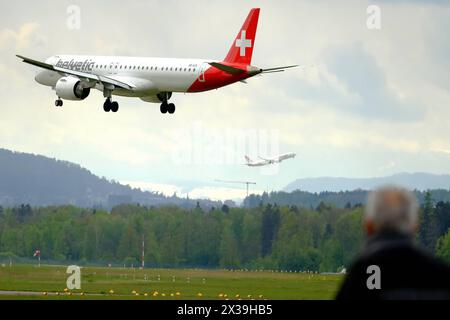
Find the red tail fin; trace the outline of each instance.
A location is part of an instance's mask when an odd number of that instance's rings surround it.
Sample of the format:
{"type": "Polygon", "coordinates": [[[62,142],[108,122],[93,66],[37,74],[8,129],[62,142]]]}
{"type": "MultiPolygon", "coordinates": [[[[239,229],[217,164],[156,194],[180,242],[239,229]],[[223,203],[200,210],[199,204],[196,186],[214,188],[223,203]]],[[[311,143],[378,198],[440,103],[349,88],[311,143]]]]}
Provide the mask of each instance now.
{"type": "Polygon", "coordinates": [[[256,34],[257,26],[259,16],[260,8],[253,8],[249,13],[234,42],[233,43],[224,61],[224,62],[235,63],[250,64],[252,56],[256,34]]]}

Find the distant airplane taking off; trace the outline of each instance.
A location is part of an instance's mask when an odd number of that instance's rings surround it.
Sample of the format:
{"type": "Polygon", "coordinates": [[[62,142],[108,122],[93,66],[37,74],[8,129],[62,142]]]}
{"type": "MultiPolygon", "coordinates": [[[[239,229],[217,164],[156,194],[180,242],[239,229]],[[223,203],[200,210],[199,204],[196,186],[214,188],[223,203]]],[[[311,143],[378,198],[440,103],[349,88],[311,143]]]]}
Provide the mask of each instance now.
{"type": "Polygon", "coordinates": [[[112,95],[131,97],[138,97],[146,102],[161,103],[160,108],[161,113],[175,113],[175,105],[168,102],[174,92],[192,93],[206,91],[219,88],[240,81],[245,83],[245,79],[252,77],[259,74],[281,72],[296,65],[263,69],[250,65],[254,46],[260,8],[254,8],[250,12],[224,60],[157,58],[105,56],[55,55],[42,62],[18,55],[25,62],[44,69],[36,75],[35,80],[40,84],[52,87],[58,97],[54,104],[59,107],[63,105],[62,99],[69,100],[83,100],[87,98],[92,88],[102,91],[106,99],[103,106],[105,112],[117,112],[119,108],[118,102],[112,100],[112,95]]]}
{"type": "Polygon", "coordinates": [[[279,156],[267,159],[266,158],[258,157],[260,159],[259,161],[255,161],[251,159],[247,156],[245,156],[246,161],[246,165],[252,167],[264,166],[276,163],[278,163],[283,162],[281,161],[291,158],[293,158],[297,155],[294,153],[288,153],[280,155],[279,156]]]}

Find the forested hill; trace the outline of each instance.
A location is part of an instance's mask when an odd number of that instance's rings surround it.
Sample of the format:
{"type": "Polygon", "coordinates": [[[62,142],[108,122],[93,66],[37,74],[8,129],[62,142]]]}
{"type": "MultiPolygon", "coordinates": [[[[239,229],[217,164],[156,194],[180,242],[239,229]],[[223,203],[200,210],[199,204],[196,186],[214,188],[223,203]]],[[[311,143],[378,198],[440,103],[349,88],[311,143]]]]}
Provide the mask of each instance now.
{"type": "MultiPolygon", "coordinates": [[[[198,200],[191,200],[175,197],[167,197],[158,193],[141,191],[95,175],[88,170],[74,163],[54,159],[43,156],[0,149],[0,206],[12,206],[22,204],[29,204],[33,206],[39,206],[65,204],[71,204],[83,207],[102,207],[107,208],[122,203],[138,203],[144,205],[167,205],[172,204],[188,208],[196,206],[198,200]]],[[[220,206],[222,204],[206,200],[199,200],[202,207],[220,206]]]]}
{"type": "MultiPolygon", "coordinates": [[[[295,206],[309,208],[315,208],[322,203],[335,206],[339,208],[350,207],[361,204],[365,204],[368,191],[364,190],[359,190],[339,192],[323,192],[315,193],[297,190],[290,192],[279,191],[277,192],[264,193],[261,195],[251,195],[246,198],[243,203],[245,207],[254,207],[267,204],[273,204],[295,206]]],[[[450,202],[450,190],[438,189],[433,190],[429,190],[432,199],[436,202],[442,201],[446,202],[450,202]]],[[[421,204],[423,203],[427,191],[421,191],[415,190],[414,193],[421,204]]]]}

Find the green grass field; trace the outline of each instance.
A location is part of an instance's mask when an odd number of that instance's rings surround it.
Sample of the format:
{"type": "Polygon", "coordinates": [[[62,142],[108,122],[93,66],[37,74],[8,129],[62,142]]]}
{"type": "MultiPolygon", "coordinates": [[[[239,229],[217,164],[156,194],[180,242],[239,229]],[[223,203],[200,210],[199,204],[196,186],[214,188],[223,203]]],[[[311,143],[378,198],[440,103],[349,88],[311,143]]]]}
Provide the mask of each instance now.
{"type": "Polygon", "coordinates": [[[336,292],[343,277],[339,275],[330,275],[260,271],[238,271],[195,269],[146,269],[82,267],[81,272],[81,289],[64,292],[68,275],[66,271],[66,266],[52,266],[14,265],[0,267],[0,291],[16,291],[39,292],[34,295],[0,294],[0,299],[231,299],[332,299],[336,292]]]}

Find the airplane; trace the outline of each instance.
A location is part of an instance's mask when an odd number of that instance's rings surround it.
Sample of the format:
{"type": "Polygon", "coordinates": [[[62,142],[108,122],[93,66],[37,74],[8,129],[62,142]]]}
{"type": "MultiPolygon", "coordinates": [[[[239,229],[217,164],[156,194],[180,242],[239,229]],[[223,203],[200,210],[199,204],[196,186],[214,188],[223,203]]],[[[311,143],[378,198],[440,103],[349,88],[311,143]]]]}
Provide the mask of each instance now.
{"type": "Polygon", "coordinates": [[[245,166],[246,165],[250,167],[253,167],[264,166],[276,163],[280,163],[285,160],[291,158],[293,158],[297,155],[294,153],[286,153],[280,155],[276,157],[270,158],[271,159],[263,158],[258,156],[258,158],[260,158],[260,161],[255,161],[251,159],[247,156],[245,156],[246,162],[245,166]]]}
{"type": "Polygon", "coordinates": [[[238,82],[243,82],[247,79],[254,76],[267,73],[282,72],[286,69],[296,67],[296,65],[264,69],[251,65],[260,8],[252,8],[249,13],[224,60],[159,58],[108,56],[65,55],[55,55],[48,58],[44,62],[17,55],[24,62],[44,69],[35,76],[35,80],[42,85],[48,86],[54,89],[58,98],[55,102],[55,106],[59,107],[63,106],[63,100],[84,100],[89,96],[90,90],[94,88],[102,92],[105,99],[103,106],[105,112],[117,112],[119,108],[118,102],[111,99],[113,95],[129,97],[137,97],[146,102],[159,103],[161,113],[174,114],[176,105],[168,102],[173,92],[192,93],[212,90],[238,82]]]}

